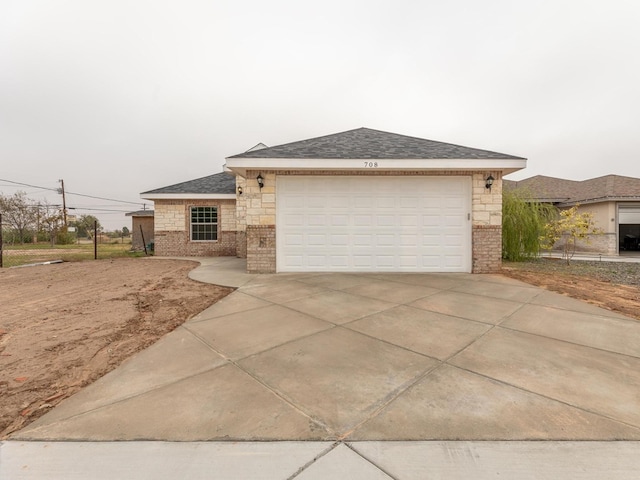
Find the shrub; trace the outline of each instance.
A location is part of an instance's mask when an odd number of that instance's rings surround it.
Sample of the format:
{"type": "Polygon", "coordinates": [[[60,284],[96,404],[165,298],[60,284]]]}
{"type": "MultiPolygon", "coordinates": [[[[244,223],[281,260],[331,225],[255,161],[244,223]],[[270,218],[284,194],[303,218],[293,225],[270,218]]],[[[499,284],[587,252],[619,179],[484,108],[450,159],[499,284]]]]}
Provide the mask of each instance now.
{"type": "Polygon", "coordinates": [[[532,200],[530,194],[521,190],[508,190],[503,192],[502,242],[502,258],[511,261],[524,261],[538,256],[541,249],[541,238],[544,232],[545,225],[557,216],[557,210],[553,205],[542,203],[532,200]]]}

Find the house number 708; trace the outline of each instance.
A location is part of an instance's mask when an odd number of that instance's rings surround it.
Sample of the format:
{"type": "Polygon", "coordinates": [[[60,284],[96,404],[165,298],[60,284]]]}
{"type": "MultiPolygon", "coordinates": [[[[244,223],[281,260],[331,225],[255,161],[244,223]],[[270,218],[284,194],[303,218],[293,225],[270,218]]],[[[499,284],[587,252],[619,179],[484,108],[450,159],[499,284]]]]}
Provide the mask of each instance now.
{"type": "Polygon", "coordinates": [[[378,162],[366,162],[365,160],[364,165],[364,167],[367,168],[377,168],[378,166],[378,162]]]}

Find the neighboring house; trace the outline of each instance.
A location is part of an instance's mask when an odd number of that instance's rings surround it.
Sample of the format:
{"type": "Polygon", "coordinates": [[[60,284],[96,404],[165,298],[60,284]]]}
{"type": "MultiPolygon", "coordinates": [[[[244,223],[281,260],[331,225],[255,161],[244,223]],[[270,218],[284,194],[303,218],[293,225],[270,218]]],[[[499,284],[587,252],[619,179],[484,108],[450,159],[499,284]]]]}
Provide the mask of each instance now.
{"type": "Polygon", "coordinates": [[[144,250],[145,246],[154,242],[154,210],[141,210],[124,214],[132,217],[132,227],[131,231],[132,239],[132,250],[144,250]]]}
{"type": "Polygon", "coordinates": [[[526,158],[363,128],[273,147],[259,145],[244,153],[228,157],[225,172],[143,193],[141,197],[154,201],[156,255],[234,255],[247,258],[247,271],[261,273],[284,272],[489,272],[499,270],[501,262],[502,176],[526,167],[526,158]]]}
{"type": "Polygon", "coordinates": [[[553,204],[563,210],[579,204],[579,210],[592,212],[596,226],[603,228],[604,234],[591,236],[588,243],[580,243],[579,249],[613,256],[623,251],[636,251],[640,249],[640,179],[616,175],[609,175],[581,181],[576,181],[544,176],[536,176],[520,181],[505,180],[504,188],[524,190],[534,200],[553,204]]]}

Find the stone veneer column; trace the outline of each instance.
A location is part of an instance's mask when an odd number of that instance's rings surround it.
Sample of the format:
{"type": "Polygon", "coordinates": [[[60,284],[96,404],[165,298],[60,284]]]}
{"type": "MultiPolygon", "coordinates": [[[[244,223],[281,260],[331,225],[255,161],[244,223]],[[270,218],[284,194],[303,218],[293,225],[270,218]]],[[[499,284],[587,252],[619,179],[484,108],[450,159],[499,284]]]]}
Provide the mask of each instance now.
{"type": "Polygon", "coordinates": [[[502,241],[502,178],[501,174],[494,172],[473,173],[472,202],[472,273],[487,273],[496,272],[501,269],[502,241]],[[495,178],[491,191],[485,187],[487,178],[490,173],[495,178]]]}
{"type": "Polygon", "coordinates": [[[252,171],[247,171],[245,191],[246,195],[246,241],[247,271],[251,273],[276,273],[276,248],[275,227],[276,205],[276,176],[274,172],[260,171],[252,171]],[[264,179],[264,187],[260,189],[256,179],[259,173],[264,179]]]}
{"type": "Polygon", "coordinates": [[[238,175],[236,178],[236,256],[239,258],[247,258],[246,226],[247,196],[248,195],[246,179],[238,175]],[[238,188],[242,188],[243,194],[238,193],[238,188]]]}

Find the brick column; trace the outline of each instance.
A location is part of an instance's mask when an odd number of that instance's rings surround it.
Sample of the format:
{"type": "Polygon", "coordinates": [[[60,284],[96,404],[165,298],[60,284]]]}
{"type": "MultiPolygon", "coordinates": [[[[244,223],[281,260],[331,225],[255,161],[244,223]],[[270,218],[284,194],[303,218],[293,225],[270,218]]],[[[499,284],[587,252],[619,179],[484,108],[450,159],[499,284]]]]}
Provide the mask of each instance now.
{"type": "Polygon", "coordinates": [[[247,269],[248,273],[276,273],[276,248],[275,225],[247,225],[246,235],[247,251],[247,269]]]}
{"type": "Polygon", "coordinates": [[[472,250],[473,262],[473,273],[490,273],[499,271],[501,267],[502,231],[501,226],[487,225],[474,225],[472,232],[473,252],[472,250]]]}

